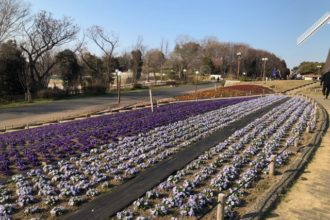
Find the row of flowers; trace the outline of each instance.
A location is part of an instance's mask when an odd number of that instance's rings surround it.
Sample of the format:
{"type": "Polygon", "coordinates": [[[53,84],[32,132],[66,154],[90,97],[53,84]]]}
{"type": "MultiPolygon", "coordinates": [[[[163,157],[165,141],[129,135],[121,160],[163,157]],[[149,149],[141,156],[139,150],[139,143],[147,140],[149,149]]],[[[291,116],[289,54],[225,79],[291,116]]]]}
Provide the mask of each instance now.
{"type": "Polygon", "coordinates": [[[109,189],[111,183],[122,181],[135,175],[142,170],[158,162],[163,160],[189,144],[203,138],[228,124],[241,118],[248,114],[283,98],[282,96],[271,96],[243,102],[225,107],[169,124],[165,126],[157,127],[145,133],[141,133],[137,135],[123,138],[122,140],[96,148],[92,149],[88,152],[82,153],[80,157],[72,157],[66,160],[62,160],[57,163],[47,164],[39,168],[28,171],[26,175],[14,175],[7,184],[2,185],[2,191],[0,191],[0,199],[4,208],[1,214],[8,215],[25,210],[25,214],[33,214],[41,212],[41,210],[50,210],[50,215],[58,215],[68,210],[73,206],[77,206],[96,196],[101,192],[109,189]],[[61,203],[67,204],[64,206],[57,206],[61,203]]]}
{"type": "Polygon", "coordinates": [[[201,91],[196,94],[189,94],[176,97],[176,99],[181,100],[193,100],[197,98],[198,99],[208,99],[216,97],[227,97],[242,96],[251,95],[270,94],[274,92],[269,88],[257,85],[234,85],[232,86],[222,87],[218,87],[215,91],[215,89],[201,91]]]}
{"type": "Polygon", "coordinates": [[[38,166],[43,162],[51,162],[60,160],[65,158],[69,155],[77,155],[78,158],[81,152],[86,152],[95,147],[110,143],[116,142],[123,137],[132,136],[150,131],[154,128],[170,124],[200,114],[252,99],[250,98],[239,98],[235,99],[206,101],[173,104],[157,107],[153,113],[148,109],[143,109],[86,119],[82,120],[56,124],[14,132],[3,134],[0,135],[0,172],[7,175],[11,174],[12,172],[25,170],[34,167],[38,166]]]}
{"type": "MultiPolygon", "coordinates": [[[[130,208],[118,213],[116,217],[119,219],[132,219],[134,215],[139,219],[148,219],[148,216],[156,217],[165,215],[184,216],[197,216],[210,206],[215,203],[215,194],[227,190],[230,195],[227,199],[226,214],[228,218],[233,217],[233,208],[241,204],[241,199],[244,195],[244,190],[234,190],[237,186],[242,185],[245,189],[251,187],[253,182],[248,180],[255,179],[267,170],[267,165],[270,160],[270,156],[275,153],[280,147],[281,140],[286,134],[292,135],[296,138],[299,138],[306,127],[307,123],[311,123],[315,118],[313,117],[315,110],[309,103],[302,99],[294,98],[280,106],[236,132],[224,142],[219,144],[189,164],[182,170],[178,171],[175,175],[171,176],[152,191],[147,192],[145,196],[136,200],[130,208]],[[149,215],[145,216],[141,216],[141,209],[146,210],[149,215]]],[[[284,164],[288,159],[291,151],[285,151],[276,157],[276,166],[284,164]]]]}

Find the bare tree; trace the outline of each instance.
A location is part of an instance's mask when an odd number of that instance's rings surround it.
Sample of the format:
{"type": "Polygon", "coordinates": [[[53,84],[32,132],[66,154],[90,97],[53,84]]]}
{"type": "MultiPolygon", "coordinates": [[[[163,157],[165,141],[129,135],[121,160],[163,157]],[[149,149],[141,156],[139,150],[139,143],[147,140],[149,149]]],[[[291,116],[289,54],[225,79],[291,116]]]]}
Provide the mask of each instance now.
{"type": "Polygon", "coordinates": [[[5,40],[13,36],[13,34],[19,30],[23,19],[26,18],[29,13],[29,7],[20,0],[1,0],[0,3],[0,43],[1,43],[5,40]]]}
{"type": "Polygon", "coordinates": [[[105,32],[105,31],[102,27],[95,25],[94,25],[87,30],[87,36],[101,49],[104,54],[106,62],[107,77],[106,82],[107,85],[112,81],[111,74],[114,70],[111,68],[112,64],[113,55],[114,51],[118,45],[119,40],[118,37],[113,34],[109,34],[105,32]]]}
{"type": "Polygon", "coordinates": [[[152,49],[148,51],[145,56],[144,67],[145,71],[147,71],[148,75],[151,71],[152,72],[154,77],[155,83],[157,82],[156,73],[158,71],[162,68],[161,67],[165,60],[165,57],[163,53],[158,49],[152,49]]]}
{"type": "Polygon", "coordinates": [[[174,63],[180,63],[178,70],[180,80],[181,78],[182,80],[182,73],[183,69],[187,69],[187,74],[186,72],[185,78],[186,78],[188,74],[193,75],[194,70],[195,70],[199,69],[200,65],[201,57],[201,46],[198,42],[181,40],[183,41],[176,41],[178,42],[175,47],[173,52],[172,53],[172,59],[174,59],[177,61],[174,63]]]}
{"type": "Polygon", "coordinates": [[[161,63],[161,69],[160,67],[161,72],[160,70],[162,76],[161,79],[163,79],[163,68],[165,63],[168,56],[169,50],[169,42],[168,40],[164,40],[164,37],[161,41],[160,46],[160,50],[164,56],[164,58],[161,63]]]}
{"type": "Polygon", "coordinates": [[[143,42],[143,38],[140,34],[137,39],[136,43],[133,47],[133,50],[139,50],[142,54],[142,56],[143,58],[146,52],[147,47],[143,42]]]}
{"type": "MultiPolygon", "coordinates": [[[[52,50],[74,40],[80,28],[74,24],[70,18],[66,17],[62,19],[54,19],[51,14],[44,11],[42,11],[37,14],[32,22],[28,26],[24,26],[25,40],[22,42],[21,47],[27,58],[28,62],[27,67],[27,71],[25,71],[25,78],[29,79],[24,81],[31,84],[24,87],[36,91],[46,87],[52,70],[56,63],[56,59],[50,59],[52,56],[52,50]],[[32,84],[33,88],[31,88],[32,84]]],[[[30,93],[30,91],[26,91],[26,93],[30,93]]]]}

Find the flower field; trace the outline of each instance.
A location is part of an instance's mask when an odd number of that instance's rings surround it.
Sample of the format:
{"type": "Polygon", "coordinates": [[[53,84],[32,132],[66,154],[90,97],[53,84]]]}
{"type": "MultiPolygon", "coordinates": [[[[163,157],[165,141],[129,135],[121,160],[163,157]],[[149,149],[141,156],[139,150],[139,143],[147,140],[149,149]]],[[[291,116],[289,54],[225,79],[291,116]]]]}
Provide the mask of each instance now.
{"type": "Polygon", "coordinates": [[[111,115],[60,124],[56,124],[32,129],[19,131],[0,135],[0,147],[1,151],[0,158],[0,172],[5,175],[9,175],[15,173],[39,166],[43,162],[49,163],[60,160],[68,156],[79,156],[81,152],[85,152],[95,147],[110,143],[115,142],[124,137],[146,132],[154,128],[185,119],[192,116],[220,108],[228,105],[232,105],[249,99],[245,98],[240,98],[242,99],[218,100],[211,102],[181,103],[163,106],[156,108],[154,113],[151,113],[149,109],[144,109],[119,113],[111,115]]]}
{"type": "MultiPolygon", "coordinates": [[[[0,215],[3,219],[57,216],[78,209],[81,204],[92,200],[100,194],[106,192],[132,178],[146,169],[164,160],[193,143],[205,138],[231,123],[286,97],[272,95],[259,98],[248,98],[180,103],[158,107],[153,114],[149,109],[136,110],[105,116],[4,134],[0,136],[1,155],[0,162],[1,169],[7,180],[0,185],[0,215]]],[[[189,216],[198,216],[214,204],[216,193],[234,191],[239,184],[252,177],[256,179],[265,171],[271,154],[280,150],[282,146],[290,146],[302,136],[307,125],[313,130],[316,126],[315,109],[310,103],[301,98],[291,98],[245,127],[239,129],[225,141],[215,146],[170,177],[126,209],[116,214],[118,219],[147,219],[162,216],[176,217],[189,216]]],[[[231,216],[244,197],[244,189],[241,189],[229,196],[226,210],[227,216],[231,216]]],[[[285,163],[290,155],[290,151],[284,151],[276,160],[278,166],[285,163]]],[[[244,184],[244,188],[250,188],[250,184],[244,184]]]]}
{"type": "Polygon", "coordinates": [[[170,176],[166,180],[137,200],[130,207],[116,214],[116,219],[151,219],[169,216],[173,219],[179,219],[189,217],[198,217],[211,208],[216,203],[217,195],[221,192],[227,194],[226,206],[225,211],[226,215],[226,219],[236,219],[236,214],[235,209],[243,203],[246,192],[267,170],[271,155],[281,152],[276,158],[276,166],[281,166],[287,162],[291,154],[290,147],[293,147],[295,140],[299,140],[308,125],[310,130],[314,130],[316,126],[315,108],[308,102],[300,98],[293,98],[274,109],[260,118],[254,121],[245,127],[238,130],[225,141],[218,144],[189,164],[183,169],[170,176]]]}
{"type": "MultiPolygon", "coordinates": [[[[222,97],[227,97],[244,96],[251,95],[270,94],[274,92],[269,88],[257,85],[234,85],[232,86],[224,87],[220,87],[216,89],[208,90],[197,92],[197,99],[206,99],[222,97]]],[[[189,94],[176,97],[179,100],[192,100],[196,99],[196,93],[191,93],[193,94],[189,94]]]]}

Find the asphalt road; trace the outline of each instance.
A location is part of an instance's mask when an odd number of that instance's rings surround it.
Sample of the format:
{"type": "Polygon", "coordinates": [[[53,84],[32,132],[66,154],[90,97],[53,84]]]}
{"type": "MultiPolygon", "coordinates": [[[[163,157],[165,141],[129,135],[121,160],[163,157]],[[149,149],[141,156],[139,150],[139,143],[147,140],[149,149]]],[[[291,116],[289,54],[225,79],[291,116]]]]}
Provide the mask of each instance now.
{"type": "MultiPolygon", "coordinates": [[[[32,117],[45,114],[53,114],[62,112],[73,111],[93,106],[99,106],[104,105],[113,106],[113,107],[117,105],[117,98],[116,94],[111,94],[107,96],[100,96],[81,98],[62,100],[46,103],[34,104],[26,106],[19,107],[5,108],[0,109],[0,121],[9,120],[32,117]]],[[[186,93],[195,91],[195,85],[182,85],[184,86],[172,87],[161,87],[153,89],[153,94],[156,99],[167,98],[180,95],[186,93]]],[[[123,104],[131,104],[136,103],[142,101],[148,101],[149,97],[149,90],[137,90],[135,91],[129,91],[122,93],[121,99],[123,104]]],[[[212,83],[206,84],[198,85],[198,89],[214,88],[214,84],[212,83]]]]}

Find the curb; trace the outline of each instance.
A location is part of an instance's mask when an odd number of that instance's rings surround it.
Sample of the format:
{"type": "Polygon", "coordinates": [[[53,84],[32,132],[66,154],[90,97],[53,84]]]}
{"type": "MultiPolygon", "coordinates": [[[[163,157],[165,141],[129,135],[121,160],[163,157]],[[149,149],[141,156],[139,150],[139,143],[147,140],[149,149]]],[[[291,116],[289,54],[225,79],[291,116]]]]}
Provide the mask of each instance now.
{"type": "Polygon", "coordinates": [[[312,158],[315,152],[321,143],[322,137],[326,132],[329,125],[329,116],[327,112],[322,105],[318,104],[322,114],[323,120],[320,130],[317,130],[313,136],[310,142],[303,150],[303,154],[298,158],[296,158],[292,165],[285,171],[281,179],[274,185],[263,194],[249,211],[240,219],[249,220],[260,220],[265,219],[268,212],[272,210],[279,203],[282,196],[293,184],[301,174],[304,170],[307,165],[312,158]]]}

